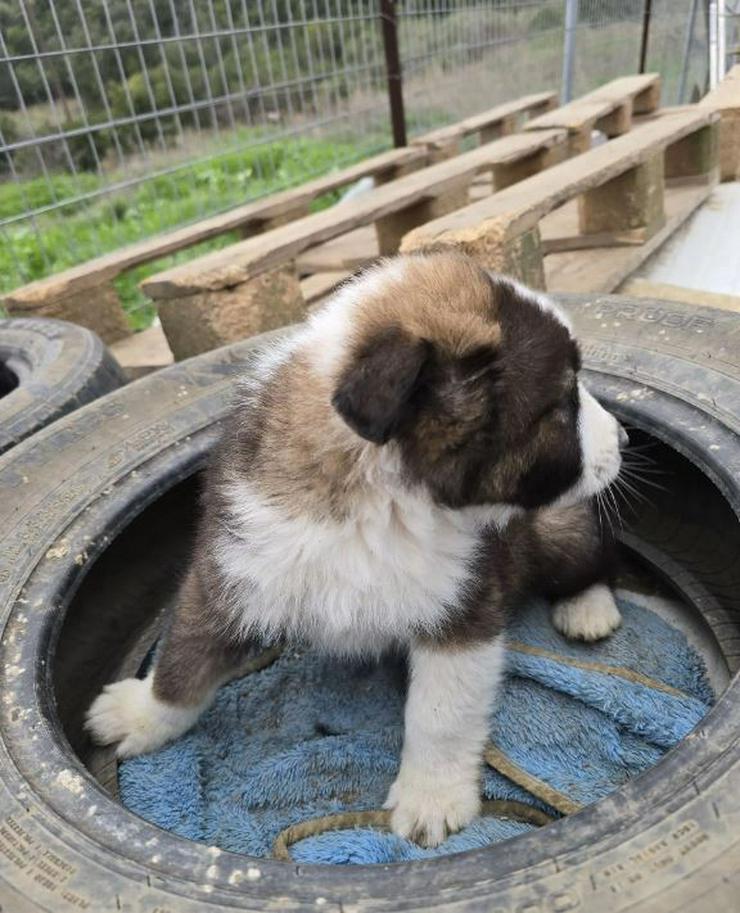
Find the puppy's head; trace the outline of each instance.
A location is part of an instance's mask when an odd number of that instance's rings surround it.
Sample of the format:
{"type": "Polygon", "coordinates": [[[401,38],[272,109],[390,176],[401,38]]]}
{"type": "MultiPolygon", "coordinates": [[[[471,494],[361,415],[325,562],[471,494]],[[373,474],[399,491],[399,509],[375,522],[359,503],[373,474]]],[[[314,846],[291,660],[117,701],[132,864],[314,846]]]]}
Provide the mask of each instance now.
{"type": "Polygon", "coordinates": [[[335,300],[332,320],[343,325],[343,346],[337,356],[332,404],[347,425],[360,437],[381,447],[393,441],[409,482],[426,486],[436,502],[455,508],[474,505],[505,504],[534,509],[557,501],[568,503],[594,495],[613,481],[620,469],[620,442],[625,436],[615,419],[596,402],[579,380],[580,354],[566,317],[544,296],[478,268],[472,260],[448,252],[390,260],[357,280],[335,300]]]}

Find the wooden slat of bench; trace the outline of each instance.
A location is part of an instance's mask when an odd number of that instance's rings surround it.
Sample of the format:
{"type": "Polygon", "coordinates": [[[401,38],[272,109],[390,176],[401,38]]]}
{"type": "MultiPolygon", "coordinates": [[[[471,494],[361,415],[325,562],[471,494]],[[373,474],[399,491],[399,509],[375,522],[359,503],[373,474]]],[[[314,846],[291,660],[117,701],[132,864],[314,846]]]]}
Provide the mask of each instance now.
{"type": "Polygon", "coordinates": [[[532,94],[494,107],[486,111],[473,115],[453,124],[433,130],[411,140],[411,145],[435,145],[448,142],[465,137],[502,121],[511,116],[550,105],[556,98],[556,93],[551,91],[532,94]]]}
{"type": "Polygon", "coordinates": [[[636,127],[643,124],[673,116],[677,114],[682,114],[694,111],[698,106],[695,104],[681,104],[683,105],[665,106],[648,113],[636,115],[633,119],[633,126],[636,127]]]}
{"type": "Polygon", "coordinates": [[[392,169],[423,163],[427,157],[423,149],[406,147],[385,152],[349,167],[317,178],[298,187],[279,192],[193,224],[117,250],[41,280],[28,284],[5,295],[3,299],[7,304],[42,302],[52,297],[58,297],[98,286],[111,280],[128,269],[163,257],[233,230],[281,216],[303,203],[307,204],[323,194],[355,182],[365,176],[378,176],[392,169]]]}
{"type": "Polygon", "coordinates": [[[515,134],[504,137],[456,157],[401,178],[333,207],[150,277],[142,283],[142,289],[155,300],[173,298],[236,286],[265,271],[292,261],[303,251],[421,201],[435,197],[458,185],[480,171],[532,155],[564,140],[565,132],[555,130],[529,134],[515,134]]]}
{"type": "Polygon", "coordinates": [[[659,74],[643,74],[639,75],[620,77],[560,107],[534,118],[525,125],[523,129],[530,130],[558,127],[563,127],[573,131],[580,130],[607,116],[619,106],[629,100],[633,101],[639,95],[659,83],[659,74]]]}
{"type": "Polygon", "coordinates": [[[584,100],[589,99],[615,98],[621,101],[627,98],[634,98],[659,83],[660,77],[657,73],[631,75],[617,78],[580,97],[584,100]]]}
{"type": "Polygon", "coordinates": [[[461,124],[464,135],[468,135],[490,126],[494,123],[516,114],[526,113],[530,111],[551,106],[557,101],[557,93],[550,91],[530,95],[516,102],[505,103],[499,107],[499,116],[493,121],[490,116],[490,112],[484,112],[462,119],[461,124]],[[526,105],[519,104],[526,101],[526,105]]]}
{"type": "Polygon", "coordinates": [[[466,240],[485,235],[489,231],[495,232],[502,241],[517,236],[537,224],[542,217],[561,203],[617,177],[662,149],[716,120],[715,112],[697,110],[654,121],[572,159],[566,161],[482,200],[414,229],[405,238],[401,249],[406,252],[437,243],[454,242],[456,238],[466,240]]]}
{"type": "Polygon", "coordinates": [[[423,152],[413,147],[410,146],[387,151],[340,170],[334,171],[280,194],[287,196],[292,194],[296,197],[308,196],[312,200],[326,193],[352,184],[364,177],[379,177],[385,173],[401,167],[422,163],[425,159],[423,152]]]}
{"type": "Polygon", "coordinates": [[[527,122],[522,129],[526,131],[533,131],[542,129],[563,128],[573,131],[579,130],[588,125],[611,113],[617,105],[616,101],[608,99],[578,99],[539,116],[527,122]]]}

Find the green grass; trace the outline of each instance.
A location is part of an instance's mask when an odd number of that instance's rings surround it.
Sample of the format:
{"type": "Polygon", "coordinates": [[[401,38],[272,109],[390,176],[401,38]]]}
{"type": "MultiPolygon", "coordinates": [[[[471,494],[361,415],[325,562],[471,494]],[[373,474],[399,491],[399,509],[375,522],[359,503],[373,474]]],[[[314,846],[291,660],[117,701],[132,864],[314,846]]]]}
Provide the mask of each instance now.
{"type": "MultiPolygon", "coordinates": [[[[382,139],[359,148],[347,138],[314,140],[306,138],[269,143],[243,151],[230,151],[171,175],[163,175],[94,201],[74,199],[104,186],[100,178],[95,174],[60,175],[0,185],[0,218],[6,218],[65,199],[70,202],[59,212],[36,216],[36,229],[24,222],[6,229],[5,243],[0,246],[0,291],[8,291],[21,283],[38,279],[129,244],[291,186],[350,163],[382,148],[382,139]]],[[[154,310],[137,286],[141,280],[163,269],[234,242],[238,238],[233,232],[121,275],[115,283],[134,330],[149,326],[154,310]]],[[[316,200],[311,209],[318,210],[337,200],[336,192],[316,200]]],[[[125,179],[125,174],[113,174],[107,182],[125,179]]]]}

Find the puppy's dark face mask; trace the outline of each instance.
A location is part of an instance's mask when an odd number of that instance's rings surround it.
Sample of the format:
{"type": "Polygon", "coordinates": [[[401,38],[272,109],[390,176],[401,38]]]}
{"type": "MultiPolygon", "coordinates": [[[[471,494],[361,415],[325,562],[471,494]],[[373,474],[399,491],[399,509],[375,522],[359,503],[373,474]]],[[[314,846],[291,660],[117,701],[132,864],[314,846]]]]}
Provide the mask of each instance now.
{"type": "Polygon", "coordinates": [[[333,398],[334,407],[357,434],[380,447],[394,441],[399,450],[409,483],[425,485],[436,502],[454,508],[476,505],[509,504],[527,509],[589,497],[611,483],[619,471],[619,425],[599,406],[579,381],[580,353],[566,323],[548,301],[505,279],[486,275],[485,282],[477,284],[475,294],[489,299],[470,301],[471,314],[485,315],[492,325],[491,342],[481,343],[480,331],[466,336],[467,321],[457,291],[459,331],[450,345],[449,319],[443,338],[435,337],[435,321],[431,320],[428,334],[417,324],[412,331],[395,321],[377,329],[358,343],[340,377],[333,398]]]}

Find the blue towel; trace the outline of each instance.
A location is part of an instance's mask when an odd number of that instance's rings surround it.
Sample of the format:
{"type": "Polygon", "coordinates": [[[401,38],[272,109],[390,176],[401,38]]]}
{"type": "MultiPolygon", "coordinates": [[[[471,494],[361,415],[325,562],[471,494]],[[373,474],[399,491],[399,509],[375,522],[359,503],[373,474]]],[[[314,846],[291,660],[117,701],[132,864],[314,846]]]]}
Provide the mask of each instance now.
{"type": "MultiPolygon", "coordinates": [[[[122,803],[138,815],[181,836],[252,856],[268,856],[277,833],[298,822],[340,812],[380,808],[398,768],[402,740],[405,678],[403,661],[395,657],[371,664],[343,662],[314,653],[287,649],[272,666],[222,687],[213,706],[190,733],[156,753],[124,762],[118,770],[122,803]]],[[[515,765],[581,805],[599,799],[653,764],[700,721],[714,700],[702,661],[680,632],[645,607],[620,599],[624,622],[617,634],[593,646],[567,641],[552,628],[546,603],[532,602],[508,631],[507,676],[489,729],[492,741],[515,765]],[[573,665],[572,661],[626,668],[671,687],[663,689],[646,680],[632,681],[611,672],[573,665]]],[[[483,847],[531,829],[530,823],[484,816],[434,850],[425,849],[389,833],[364,828],[320,833],[290,847],[293,859],[307,863],[360,864],[398,862],[483,847]]],[[[557,815],[557,811],[501,773],[486,766],[482,791],[487,798],[515,799],[557,815]]]]}

